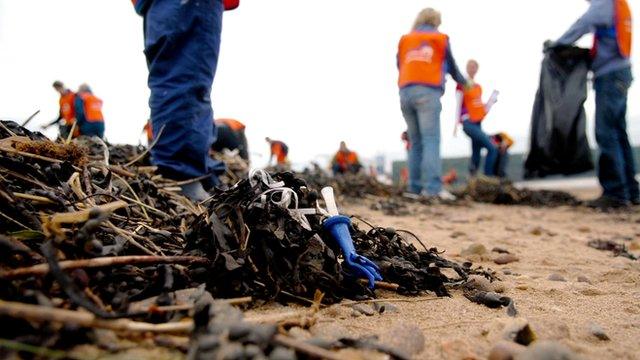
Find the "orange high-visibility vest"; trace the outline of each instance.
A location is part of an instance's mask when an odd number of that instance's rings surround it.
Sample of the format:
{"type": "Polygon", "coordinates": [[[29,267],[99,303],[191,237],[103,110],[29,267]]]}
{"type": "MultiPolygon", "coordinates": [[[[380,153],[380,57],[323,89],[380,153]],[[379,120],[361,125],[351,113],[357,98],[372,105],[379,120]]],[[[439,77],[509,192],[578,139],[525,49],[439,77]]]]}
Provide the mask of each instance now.
{"type": "Polygon", "coordinates": [[[216,124],[223,124],[227,126],[233,130],[237,132],[238,131],[244,130],[247,128],[244,124],[237,120],[233,119],[221,118],[223,119],[217,119],[215,120],[216,124]]]}
{"type": "Polygon", "coordinates": [[[617,41],[622,56],[628,59],[631,55],[632,39],[632,17],[631,10],[626,0],[615,0],[615,24],[617,41]]]}
{"type": "Polygon", "coordinates": [[[442,86],[444,82],[444,62],[446,58],[446,50],[448,42],[448,36],[444,34],[436,32],[425,32],[415,31],[401,37],[398,47],[398,59],[399,75],[398,84],[400,88],[410,85],[442,86]]]}
{"type": "Polygon", "coordinates": [[[338,151],[335,156],[334,159],[335,163],[339,165],[342,169],[346,170],[348,166],[354,165],[358,164],[358,158],[357,153],[356,153],[352,151],[342,152],[344,151],[338,151]]]}
{"type": "Polygon", "coordinates": [[[463,89],[463,105],[466,109],[470,120],[477,123],[482,121],[486,116],[486,110],[483,102],[482,101],[482,87],[475,83],[472,87],[463,89]]]}
{"type": "Polygon", "coordinates": [[[277,162],[279,164],[285,164],[288,153],[286,146],[282,142],[278,141],[274,141],[271,145],[271,153],[276,156],[277,162]]]}
{"type": "Polygon", "coordinates": [[[592,56],[595,56],[598,50],[598,38],[602,36],[615,37],[617,42],[618,48],[621,56],[625,58],[630,58],[632,45],[632,16],[630,8],[626,0],[614,0],[614,25],[610,28],[601,28],[597,29],[596,34],[591,52],[592,56]]]}
{"type": "Polygon", "coordinates": [[[65,124],[70,126],[74,124],[73,123],[75,118],[75,110],[74,106],[75,98],[76,94],[68,89],[59,99],[60,113],[65,122],[65,124]]]}
{"type": "Polygon", "coordinates": [[[85,117],[88,122],[103,122],[104,120],[102,112],[102,100],[97,97],[91,93],[87,92],[78,94],[83,101],[83,108],[85,117]]]}

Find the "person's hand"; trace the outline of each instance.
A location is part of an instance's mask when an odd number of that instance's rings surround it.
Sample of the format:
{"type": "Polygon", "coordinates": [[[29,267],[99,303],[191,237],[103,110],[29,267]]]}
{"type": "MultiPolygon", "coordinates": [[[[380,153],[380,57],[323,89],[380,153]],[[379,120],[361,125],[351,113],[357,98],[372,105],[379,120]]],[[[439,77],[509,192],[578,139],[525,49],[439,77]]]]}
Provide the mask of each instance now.
{"type": "Polygon", "coordinates": [[[550,40],[546,40],[543,44],[543,53],[547,53],[556,46],[556,43],[554,41],[550,40]]]}

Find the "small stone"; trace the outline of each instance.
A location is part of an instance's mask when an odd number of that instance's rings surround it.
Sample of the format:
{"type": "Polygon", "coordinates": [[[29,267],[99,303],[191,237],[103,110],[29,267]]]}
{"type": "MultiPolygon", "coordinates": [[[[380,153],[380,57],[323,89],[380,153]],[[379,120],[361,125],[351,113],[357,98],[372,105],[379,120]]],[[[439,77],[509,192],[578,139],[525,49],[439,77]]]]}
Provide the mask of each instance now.
{"type": "Polygon", "coordinates": [[[549,275],[548,280],[553,281],[562,282],[566,282],[567,280],[561,275],[556,273],[552,273],[554,274],[549,275]]]}
{"type": "Polygon", "coordinates": [[[347,338],[351,336],[351,335],[348,329],[334,322],[320,322],[312,326],[309,330],[313,336],[322,339],[332,341],[336,341],[341,338],[347,338]]]}
{"type": "Polygon", "coordinates": [[[374,310],[380,314],[387,313],[395,313],[399,312],[398,308],[394,305],[390,303],[382,302],[380,303],[373,303],[372,305],[374,310]]]}
{"type": "Polygon", "coordinates": [[[373,316],[376,312],[372,307],[366,304],[355,304],[351,307],[356,311],[367,316],[373,316]]]}
{"type": "Polygon", "coordinates": [[[452,238],[455,239],[466,235],[467,234],[461,231],[455,231],[450,234],[451,239],[452,238]]]}
{"type": "Polygon", "coordinates": [[[493,347],[488,357],[488,360],[513,360],[521,353],[526,350],[525,346],[513,342],[507,341],[500,341],[493,347]]]}
{"type": "Polygon", "coordinates": [[[499,265],[503,265],[518,261],[520,261],[518,257],[512,254],[507,254],[505,253],[498,256],[494,259],[494,262],[499,265]]]}
{"type": "Polygon", "coordinates": [[[310,332],[299,327],[294,327],[290,329],[288,334],[293,338],[301,340],[307,340],[311,338],[312,336],[310,332]]]}
{"type": "Polygon", "coordinates": [[[295,352],[293,349],[288,349],[284,347],[278,346],[272,350],[269,356],[269,360],[293,360],[297,359],[295,352]]]}
{"type": "Polygon", "coordinates": [[[584,233],[588,233],[592,230],[588,227],[584,226],[578,228],[578,231],[584,233]]]}
{"type": "Polygon", "coordinates": [[[518,360],[577,360],[581,358],[565,346],[559,343],[548,341],[539,341],[541,342],[536,342],[530,346],[517,357],[518,360]]]}
{"type": "Polygon", "coordinates": [[[502,333],[502,339],[508,341],[512,341],[518,344],[522,345],[527,346],[536,340],[537,336],[531,328],[527,320],[522,318],[514,319],[508,322],[505,326],[502,333]]]}
{"type": "Polygon", "coordinates": [[[493,290],[494,292],[499,293],[504,293],[506,289],[505,285],[503,282],[499,281],[494,281],[492,284],[493,290]]]}
{"type": "Polygon", "coordinates": [[[629,250],[632,251],[640,251],[640,242],[639,240],[635,240],[631,242],[630,242],[628,246],[629,250]]]}
{"type": "Polygon", "coordinates": [[[530,234],[537,236],[538,236],[542,235],[543,231],[543,229],[541,227],[537,226],[530,230],[530,234]]]}
{"type": "Polygon", "coordinates": [[[386,332],[381,335],[380,340],[381,343],[399,351],[399,352],[411,355],[416,355],[423,351],[426,340],[423,331],[416,324],[406,323],[396,323],[389,328],[386,332]]]}
{"type": "Polygon", "coordinates": [[[589,326],[589,330],[590,334],[603,341],[609,341],[610,337],[606,334],[605,330],[599,325],[595,323],[593,323],[589,326]]]}
{"type": "Polygon", "coordinates": [[[475,352],[469,344],[465,341],[461,339],[456,339],[454,340],[443,341],[441,344],[441,348],[442,354],[441,358],[446,359],[461,359],[470,360],[481,359],[475,352]]]}
{"type": "Polygon", "coordinates": [[[351,317],[356,318],[357,318],[363,315],[362,313],[354,309],[351,313],[351,317]]]}
{"type": "Polygon", "coordinates": [[[492,252],[496,252],[502,254],[509,254],[511,253],[507,250],[499,247],[494,247],[492,250],[492,252]]]}
{"type": "Polygon", "coordinates": [[[591,283],[590,279],[583,275],[579,275],[577,278],[578,283],[579,282],[583,282],[586,283],[591,284],[591,283]]]}
{"type": "Polygon", "coordinates": [[[525,284],[518,284],[517,286],[516,284],[516,289],[521,290],[528,290],[529,288],[529,286],[525,284]]]}
{"type": "Polygon", "coordinates": [[[484,277],[479,275],[470,275],[462,287],[466,290],[477,290],[482,291],[489,292],[493,291],[493,287],[490,281],[484,277]]]}
{"type": "Polygon", "coordinates": [[[481,244],[475,243],[462,250],[461,253],[462,256],[477,255],[482,255],[487,253],[487,250],[485,246],[481,244]]]}

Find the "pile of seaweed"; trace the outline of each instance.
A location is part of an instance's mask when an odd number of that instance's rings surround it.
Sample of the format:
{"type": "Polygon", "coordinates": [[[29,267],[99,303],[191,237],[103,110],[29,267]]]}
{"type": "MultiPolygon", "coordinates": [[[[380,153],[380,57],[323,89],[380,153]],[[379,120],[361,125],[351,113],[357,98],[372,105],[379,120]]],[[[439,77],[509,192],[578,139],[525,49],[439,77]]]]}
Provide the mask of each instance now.
{"type": "Polygon", "coordinates": [[[314,164],[312,168],[307,168],[296,175],[305,180],[311,187],[318,189],[328,186],[333,187],[337,195],[353,199],[358,198],[363,198],[367,196],[388,197],[401,195],[402,191],[390,185],[382,183],[375,178],[363,172],[354,174],[350,173],[332,176],[325,171],[318,165],[314,164]]]}
{"type": "MultiPolygon", "coordinates": [[[[220,336],[229,336],[229,329],[215,327],[216,312],[208,314],[209,320],[198,319],[194,300],[182,301],[179,294],[196,289],[212,298],[252,297],[239,303],[259,299],[318,304],[319,293],[324,303],[334,303],[344,298],[357,299],[374,297],[374,292],[350,276],[344,267],[338,247],[322,225],[324,217],[315,188],[291,173],[270,175],[260,172],[225,191],[219,189],[205,206],[192,203],[178,193],[177,183],[164,179],[145,163],[146,151],[132,147],[111,146],[96,139],[85,139],[66,144],[52,142],[11,122],[0,122],[0,310],[0,339],[6,339],[2,346],[22,355],[48,349],[68,349],[77,344],[100,343],[105,331],[130,339],[140,339],[130,334],[150,333],[157,343],[184,351],[189,349],[159,336],[166,332],[177,333],[199,345],[198,351],[216,350],[220,336]],[[206,343],[207,335],[215,334],[218,339],[206,343]]],[[[447,261],[434,249],[417,250],[398,232],[374,230],[363,232],[355,225],[351,230],[357,250],[378,263],[386,280],[394,282],[400,293],[413,294],[430,291],[442,296],[448,295],[447,286],[458,284],[472,273],[491,274],[447,261]],[[450,267],[456,275],[445,275],[450,267]]],[[[244,349],[253,355],[258,345],[262,352],[245,358],[261,358],[282,347],[302,353],[290,340],[267,335],[266,341],[252,341],[251,333],[262,331],[251,325],[238,333],[244,349]]],[[[108,350],[111,345],[104,341],[99,345],[108,350]]]]}
{"type": "MultiPolygon", "coordinates": [[[[252,178],[243,180],[231,189],[217,192],[208,205],[207,210],[191,227],[187,235],[187,251],[189,255],[212,259],[211,267],[206,273],[207,288],[216,296],[225,297],[248,296],[275,299],[282,295],[310,299],[317,290],[325,294],[324,302],[336,302],[345,297],[356,298],[374,295],[369,289],[347,275],[342,267],[340,251],[332,237],[322,226],[324,216],[319,210],[318,194],[303,180],[290,173],[279,173],[272,176],[258,171],[252,178]]],[[[426,249],[421,253],[398,232],[390,233],[374,229],[366,233],[353,226],[351,230],[356,250],[375,261],[381,268],[383,277],[397,283],[401,293],[414,294],[430,290],[441,296],[449,295],[444,285],[458,283],[475,271],[470,268],[458,265],[440,257],[436,249],[426,249]],[[441,272],[441,268],[454,268],[460,277],[449,278],[441,272]]]]}
{"type": "Polygon", "coordinates": [[[568,193],[560,191],[520,189],[515,187],[511,182],[493,178],[477,177],[470,180],[464,188],[454,193],[459,197],[470,199],[477,202],[488,203],[502,205],[523,205],[535,207],[577,206],[582,203],[572,195],[568,193]]]}

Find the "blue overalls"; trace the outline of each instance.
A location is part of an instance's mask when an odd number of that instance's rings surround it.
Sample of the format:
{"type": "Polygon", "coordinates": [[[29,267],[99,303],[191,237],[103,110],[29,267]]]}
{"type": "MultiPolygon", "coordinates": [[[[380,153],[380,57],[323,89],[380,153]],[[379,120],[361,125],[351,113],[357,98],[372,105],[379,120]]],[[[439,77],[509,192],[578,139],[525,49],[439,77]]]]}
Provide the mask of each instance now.
{"type": "Polygon", "coordinates": [[[137,0],[136,9],[144,18],[145,54],[149,71],[148,83],[151,93],[149,102],[153,135],[159,138],[151,151],[151,159],[163,176],[176,180],[184,180],[209,175],[213,175],[203,181],[206,188],[219,183],[217,176],[224,172],[224,164],[210,158],[209,150],[215,138],[215,126],[213,122],[213,111],[210,97],[219,55],[223,5],[222,0],[137,0]]]}

